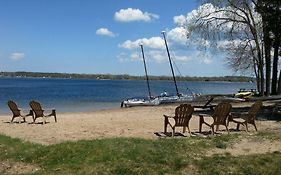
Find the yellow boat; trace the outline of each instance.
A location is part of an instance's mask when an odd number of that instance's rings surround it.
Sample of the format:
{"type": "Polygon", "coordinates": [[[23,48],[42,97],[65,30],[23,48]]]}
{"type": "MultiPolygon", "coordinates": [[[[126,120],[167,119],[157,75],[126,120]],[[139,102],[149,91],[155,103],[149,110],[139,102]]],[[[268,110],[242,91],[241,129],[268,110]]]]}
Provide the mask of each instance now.
{"type": "Polygon", "coordinates": [[[245,98],[243,99],[248,98],[249,98],[254,95],[255,95],[255,91],[254,93],[251,89],[251,91],[244,91],[240,90],[239,92],[235,94],[235,97],[238,98],[245,98]]]}

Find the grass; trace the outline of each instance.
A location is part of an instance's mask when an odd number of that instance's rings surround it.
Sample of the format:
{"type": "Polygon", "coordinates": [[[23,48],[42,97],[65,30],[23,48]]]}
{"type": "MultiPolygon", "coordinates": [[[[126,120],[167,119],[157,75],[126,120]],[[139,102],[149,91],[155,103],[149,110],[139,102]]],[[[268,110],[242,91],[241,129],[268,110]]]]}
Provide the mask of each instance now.
{"type": "MultiPolygon", "coordinates": [[[[112,174],[116,175],[137,174],[280,174],[279,165],[281,161],[281,154],[277,153],[234,157],[229,154],[206,156],[205,151],[214,148],[219,148],[224,149],[240,138],[239,135],[233,134],[229,136],[225,135],[205,138],[189,138],[169,139],[149,140],[133,138],[117,138],[87,141],[69,142],[47,146],[25,142],[5,136],[0,135],[0,160],[10,160],[16,162],[22,162],[37,165],[42,168],[33,174],[112,174]]],[[[261,133],[252,137],[256,137],[280,139],[281,136],[275,135],[271,133],[261,133]]]]}

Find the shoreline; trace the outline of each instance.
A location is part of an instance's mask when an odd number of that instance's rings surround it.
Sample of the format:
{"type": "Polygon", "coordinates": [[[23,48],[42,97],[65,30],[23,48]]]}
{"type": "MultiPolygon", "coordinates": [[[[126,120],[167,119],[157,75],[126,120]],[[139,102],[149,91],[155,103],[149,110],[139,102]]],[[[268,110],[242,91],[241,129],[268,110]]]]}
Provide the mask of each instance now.
{"type": "MultiPolygon", "coordinates": [[[[42,103],[44,109],[55,109],[60,113],[67,113],[86,112],[92,112],[102,110],[119,109],[120,107],[120,103],[118,102],[95,102],[94,105],[91,103],[85,103],[82,105],[81,106],[78,102],[77,104],[79,104],[79,106],[75,105],[76,104],[60,106],[59,108],[55,107],[50,107],[50,105],[46,106],[42,103]]],[[[0,117],[3,115],[7,115],[12,114],[7,104],[6,106],[1,108],[0,111],[0,117]]],[[[19,103],[19,107],[26,112],[27,112],[31,109],[30,108],[29,106],[21,106],[19,103]]],[[[26,103],[25,105],[27,105],[26,103]]]]}
{"type": "MultiPolygon", "coordinates": [[[[174,110],[177,104],[171,105],[151,106],[127,108],[109,109],[87,112],[64,112],[66,113],[57,112],[57,118],[58,122],[56,124],[53,117],[47,119],[47,124],[42,124],[40,119],[36,120],[36,124],[31,124],[33,118],[29,117],[26,118],[27,122],[25,123],[9,123],[11,119],[11,115],[0,115],[0,133],[15,138],[19,138],[23,140],[46,145],[54,144],[69,141],[88,140],[108,138],[125,137],[131,138],[156,139],[163,137],[163,135],[160,137],[154,133],[162,133],[163,129],[164,119],[163,114],[170,115],[174,115],[174,110]]],[[[267,121],[257,120],[257,126],[259,131],[270,129],[271,130],[280,130],[281,126],[281,123],[269,120],[267,121]]],[[[197,113],[194,113],[189,123],[191,131],[197,135],[199,127],[199,118],[197,113]]],[[[248,107],[250,103],[233,104],[237,106],[242,104],[248,107]]],[[[211,129],[203,125],[203,130],[208,131],[211,129]]],[[[176,132],[182,132],[182,128],[177,128],[176,132]]],[[[250,125],[250,132],[254,132],[254,129],[250,125]]],[[[230,128],[235,128],[234,124],[230,124],[230,128]]],[[[211,122],[212,118],[208,118],[207,121],[211,122]]],[[[188,132],[183,135],[189,136],[188,132]]],[[[169,133],[172,128],[168,128],[169,133]]],[[[14,121],[18,121],[17,117],[14,121]]]]}
{"type": "MultiPolygon", "coordinates": [[[[0,78],[40,78],[44,79],[51,78],[72,79],[83,79],[104,80],[146,80],[146,77],[143,75],[139,76],[135,75],[121,74],[92,74],[70,73],[63,73],[55,72],[57,73],[47,72],[27,72],[23,71],[13,72],[7,72],[3,71],[1,72],[0,73],[0,78]]],[[[178,81],[195,81],[210,82],[214,81],[225,82],[255,82],[255,78],[254,77],[240,76],[234,76],[228,75],[230,76],[214,76],[210,77],[206,76],[183,76],[179,77],[179,76],[176,77],[178,81]]],[[[162,75],[150,75],[150,80],[161,81],[173,81],[172,76],[162,75]]]]}

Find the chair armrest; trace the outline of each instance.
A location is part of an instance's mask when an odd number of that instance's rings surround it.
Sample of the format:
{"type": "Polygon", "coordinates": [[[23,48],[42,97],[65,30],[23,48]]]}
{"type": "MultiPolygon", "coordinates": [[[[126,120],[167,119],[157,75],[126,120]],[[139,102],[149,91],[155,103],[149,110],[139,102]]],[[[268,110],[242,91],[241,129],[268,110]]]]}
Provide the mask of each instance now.
{"type": "Polygon", "coordinates": [[[55,116],[56,114],[56,110],[54,109],[49,109],[47,110],[52,112],[51,113],[45,116],[55,116]]]}
{"type": "Polygon", "coordinates": [[[52,114],[56,113],[56,109],[52,108],[48,108],[43,110],[44,111],[51,112],[51,114],[52,114]]]}
{"type": "Polygon", "coordinates": [[[166,118],[174,118],[174,116],[169,116],[164,114],[163,116],[166,118]]]}

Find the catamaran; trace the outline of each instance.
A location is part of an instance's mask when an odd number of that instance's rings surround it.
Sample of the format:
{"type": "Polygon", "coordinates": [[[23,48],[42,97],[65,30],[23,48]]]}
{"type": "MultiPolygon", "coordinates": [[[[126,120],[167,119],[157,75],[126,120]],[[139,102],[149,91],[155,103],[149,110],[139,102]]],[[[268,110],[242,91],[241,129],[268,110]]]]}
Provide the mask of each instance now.
{"type": "Polygon", "coordinates": [[[183,94],[179,93],[177,84],[171,59],[169,50],[165,35],[165,32],[162,32],[162,33],[165,43],[167,53],[172,74],[173,78],[173,80],[176,90],[176,95],[169,95],[166,93],[162,93],[160,96],[154,97],[151,96],[150,86],[147,71],[146,64],[143,47],[142,43],[141,45],[140,45],[142,53],[143,61],[145,72],[147,84],[148,91],[149,95],[148,98],[140,98],[140,97],[128,99],[121,102],[121,107],[125,107],[142,106],[151,106],[155,105],[171,103],[182,102],[187,102],[194,101],[197,96],[192,94],[186,95],[188,94],[183,94]]]}
{"type": "Polygon", "coordinates": [[[150,87],[149,80],[147,72],[146,63],[144,53],[143,46],[142,44],[140,45],[141,49],[142,55],[144,67],[146,78],[147,85],[148,91],[148,98],[141,97],[137,97],[125,100],[121,102],[121,107],[125,107],[142,106],[150,106],[159,105],[160,103],[160,101],[158,97],[152,97],[150,87]]]}
{"type": "Polygon", "coordinates": [[[183,102],[187,102],[194,101],[196,97],[196,95],[190,94],[183,94],[179,93],[177,83],[174,72],[173,65],[171,59],[169,50],[167,42],[165,35],[165,31],[162,31],[163,38],[165,42],[166,49],[168,57],[171,70],[175,87],[176,91],[176,95],[172,95],[171,97],[170,95],[164,96],[159,96],[160,104],[168,103],[183,102]]]}

